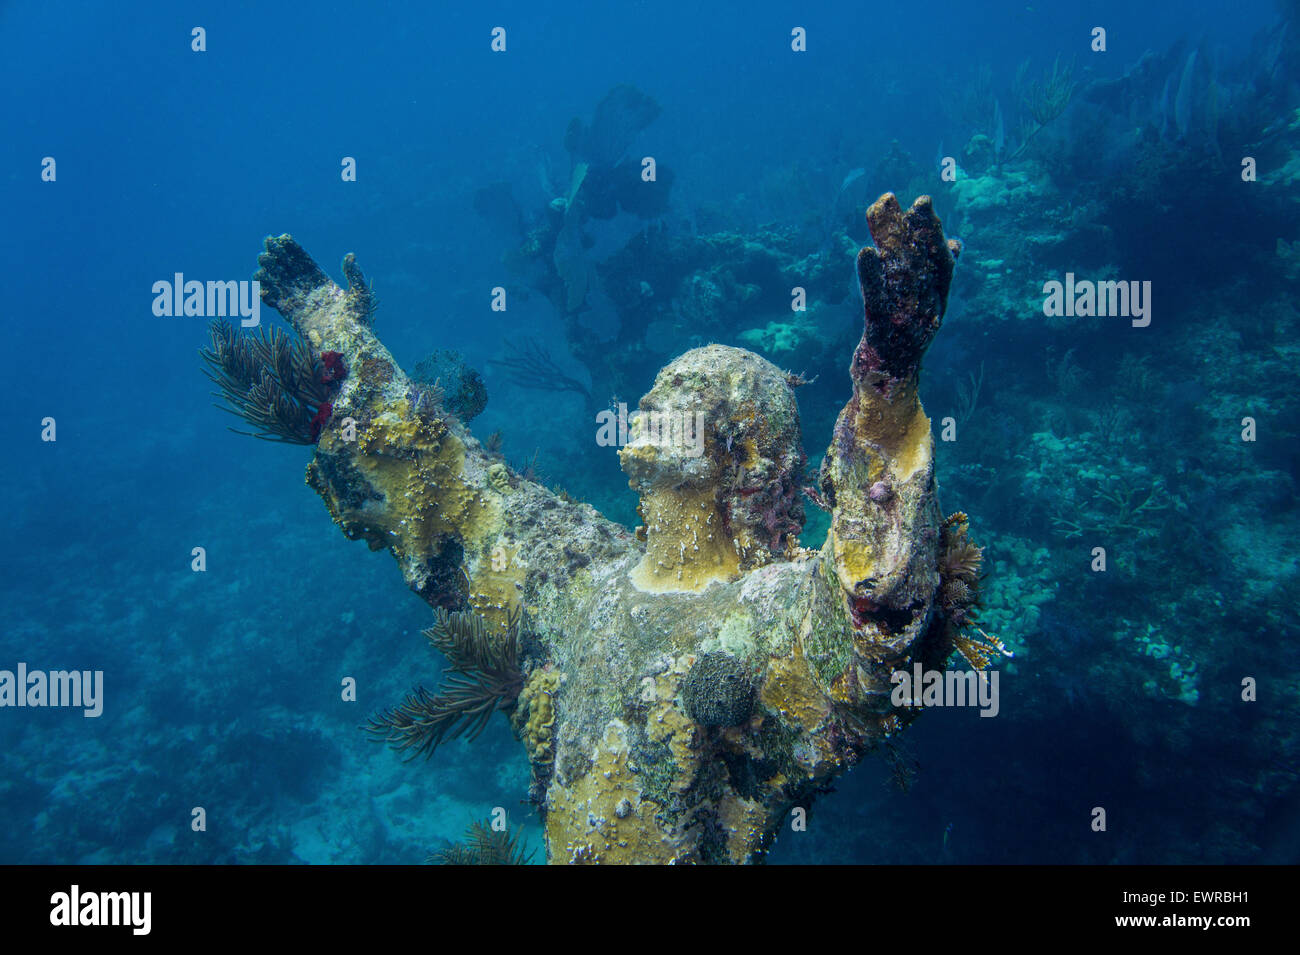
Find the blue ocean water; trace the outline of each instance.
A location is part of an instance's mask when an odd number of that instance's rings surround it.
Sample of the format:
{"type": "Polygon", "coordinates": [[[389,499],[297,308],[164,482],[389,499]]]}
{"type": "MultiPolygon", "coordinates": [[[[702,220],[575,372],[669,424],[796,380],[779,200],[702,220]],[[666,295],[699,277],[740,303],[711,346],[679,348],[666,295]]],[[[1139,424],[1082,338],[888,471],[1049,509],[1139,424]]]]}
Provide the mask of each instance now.
{"type": "MultiPolygon", "coordinates": [[[[419,862],[502,805],[540,846],[526,763],[504,720],[413,765],[364,738],[357,726],[439,671],[419,632],[432,618],[388,558],[344,539],[301,478],[312,451],[232,435],[199,370],[206,320],[153,314],[157,280],[251,278],[264,236],[289,232],[339,281],[342,256],[353,251],[380,299],[375,329],[406,370],[437,349],[453,349],[482,374],[490,399],[473,432],[502,435],[505,457],[634,527],[636,501],[612,451],[593,446],[590,410],[639,398],[668,359],[708,340],[746,346],[814,381],[799,392],[805,446],[814,465],[848,392],[847,365],[862,324],[852,253],[868,240],[862,211],[879,193],[930,194],[949,234],[964,240],[947,317],[924,366],[921,397],[936,425],[952,416],[959,439],[937,444],[944,509],[967,511],[986,556],[985,624],[1012,646],[998,719],[936,709],[904,733],[909,787],[874,754],[815,805],[808,831],[780,836],[770,862],[1059,863],[1293,862],[1300,858],[1297,476],[1296,292],[1300,277],[1300,8],[1293,2],[1094,3],[1062,10],[1046,3],[798,4],[566,3],[537,4],[8,4],[0,12],[5,137],[0,138],[7,410],[0,418],[7,523],[0,580],[0,668],[103,670],[103,713],[0,706],[0,862],[419,862]],[[566,131],[624,83],[658,103],[654,121],[625,131],[628,156],[654,155],[671,186],[665,208],[592,214],[576,254],[591,278],[582,310],[568,309],[546,262],[520,254],[527,232],[574,180],[566,131]],[[1149,282],[1150,325],[1112,317],[1043,314],[1044,284],[1067,278],[1149,282]],[[497,362],[532,338],[590,392],[526,390],[497,362]],[[823,264],[806,313],[791,314],[789,275],[811,256],[823,264]],[[752,245],[733,261],[701,251],[709,235],[752,245]],[[1095,540],[1109,542],[1110,570],[1091,570],[1095,540]],[[490,310],[494,287],[511,287],[509,310],[490,310]],[[1108,833],[1089,827],[1092,807],[1108,807],[1108,833]],[[341,700],[343,678],[357,680],[357,703],[341,700]],[[490,49],[495,26],[507,28],[506,52],[490,49]]],[[[817,546],[826,521],[812,516],[803,543],[817,546]]]]}

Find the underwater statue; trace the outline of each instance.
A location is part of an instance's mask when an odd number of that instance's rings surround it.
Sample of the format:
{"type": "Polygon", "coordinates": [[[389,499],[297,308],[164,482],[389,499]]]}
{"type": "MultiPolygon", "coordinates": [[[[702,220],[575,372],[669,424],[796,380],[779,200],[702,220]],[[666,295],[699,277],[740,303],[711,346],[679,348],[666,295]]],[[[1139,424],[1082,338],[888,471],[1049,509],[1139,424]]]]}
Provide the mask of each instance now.
{"type": "Polygon", "coordinates": [[[207,365],[237,411],[275,438],[317,445],[306,477],[346,536],[394,555],[409,586],[436,610],[428,638],[450,661],[443,683],[373,717],[370,732],[408,754],[429,754],[442,740],[479,732],[497,711],[507,716],[532,765],[531,795],[544,820],[547,861],[554,863],[739,863],[759,861],[791,814],[920,712],[891,704],[894,671],[942,668],[955,649],[981,669],[1001,647],[976,624],[981,550],[968,540],[965,514],[944,518],[937,501],[931,429],[918,397],[919,364],[943,318],[960,243],[945,238],[927,196],[905,211],[886,193],[866,213],[875,246],[861,249],[856,262],[865,306],[865,330],[851,361],[852,394],[838,418],[814,489],[803,487],[805,460],[792,378],[755,353],[717,344],[690,350],[661,369],[619,454],[644,523],[634,534],[580,503],[519,476],[444,407],[438,388],[411,382],[371,329],[371,294],[351,255],[343,262],[350,289],[339,288],[288,235],[267,239],[258,274],[263,300],[281,313],[301,339],[296,345],[215,328],[207,365]],[[804,495],[831,514],[830,530],[820,550],[800,547],[804,495]],[[688,440],[669,440],[655,422],[683,421],[688,440]]]}

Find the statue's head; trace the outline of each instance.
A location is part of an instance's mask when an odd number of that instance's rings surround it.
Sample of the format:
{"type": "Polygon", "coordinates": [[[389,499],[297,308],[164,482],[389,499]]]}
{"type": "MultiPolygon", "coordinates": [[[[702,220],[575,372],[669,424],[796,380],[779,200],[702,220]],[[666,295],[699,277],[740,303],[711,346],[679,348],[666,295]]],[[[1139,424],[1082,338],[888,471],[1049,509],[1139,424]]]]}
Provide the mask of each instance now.
{"type": "Polygon", "coordinates": [[[641,399],[620,458],[631,487],[638,492],[647,554],[633,575],[638,588],[651,591],[701,591],[714,581],[730,579],[740,572],[766,563],[795,545],[804,517],[800,495],[804,463],[797,403],[786,373],[754,353],[729,346],[711,345],[686,352],[660,371],[650,392],[641,399]]]}

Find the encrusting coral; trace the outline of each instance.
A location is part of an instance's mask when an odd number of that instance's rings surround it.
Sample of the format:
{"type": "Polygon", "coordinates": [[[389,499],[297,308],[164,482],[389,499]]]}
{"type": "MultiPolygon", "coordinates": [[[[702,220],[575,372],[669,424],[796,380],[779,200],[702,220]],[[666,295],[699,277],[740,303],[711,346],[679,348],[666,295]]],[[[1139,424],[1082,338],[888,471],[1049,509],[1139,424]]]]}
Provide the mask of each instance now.
{"type": "Polygon", "coordinates": [[[905,212],[887,193],[866,214],[875,245],[858,254],[865,327],[850,368],[854,394],[839,416],[815,494],[830,511],[831,528],[821,550],[801,549],[803,456],[790,376],[749,351],[713,345],[687,351],[659,373],[621,457],[645,522],[640,539],[583,505],[512,472],[447,410],[411,401],[411,384],[370,328],[368,292],[350,260],[351,290],[336,287],[289,236],[268,239],[258,275],[264,296],[314,348],[340,352],[348,366],[307,475],[345,535],[393,553],[410,587],[440,612],[433,640],[451,661],[450,692],[417,695],[372,725],[376,734],[418,753],[453,734],[478,731],[493,711],[507,711],[534,770],[531,794],[544,819],[548,862],[748,862],[760,860],[785,819],[918,713],[890,704],[891,672],[918,664],[941,667],[974,619],[979,553],[966,539],[964,517],[943,521],[938,508],[930,427],[916,393],[921,358],[943,319],[958,244],[947,240],[926,196],[905,212]]]}

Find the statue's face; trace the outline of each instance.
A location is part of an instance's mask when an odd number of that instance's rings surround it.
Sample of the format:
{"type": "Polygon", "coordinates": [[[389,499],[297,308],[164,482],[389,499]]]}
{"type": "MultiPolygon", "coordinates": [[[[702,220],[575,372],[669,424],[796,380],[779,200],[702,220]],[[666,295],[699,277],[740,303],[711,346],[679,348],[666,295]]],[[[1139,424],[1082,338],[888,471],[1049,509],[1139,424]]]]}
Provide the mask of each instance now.
{"type": "Polygon", "coordinates": [[[691,494],[694,501],[707,492],[737,548],[743,568],[767,561],[769,553],[781,552],[790,533],[797,536],[804,515],[798,498],[804,464],[797,404],[784,372],[756,354],[739,348],[713,345],[688,351],[661,370],[651,391],[640,401],[637,417],[630,426],[629,441],[620,454],[622,466],[642,498],[643,514],[651,496],[691,494]]]}
{"type": "Polygon", "coordinates": [[[720,475],[714,456],[706,453],[709,441],[717,436],[709,435],[710,421],[703,403],[661,387],[662,374],[654,389],[641,400],[638,410],[630,415],[628,444],[620,453],[621,465],[638,486],[678,485],[687,484],[697,488],[716,485],[720,475]]]}

